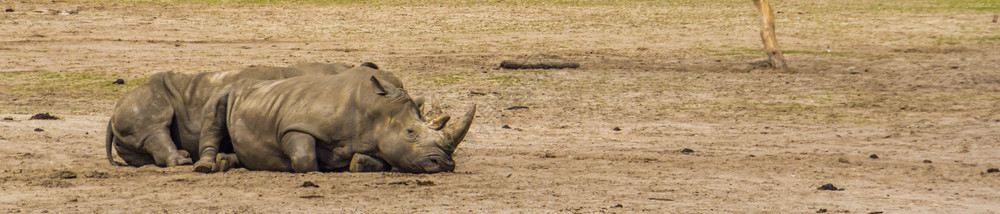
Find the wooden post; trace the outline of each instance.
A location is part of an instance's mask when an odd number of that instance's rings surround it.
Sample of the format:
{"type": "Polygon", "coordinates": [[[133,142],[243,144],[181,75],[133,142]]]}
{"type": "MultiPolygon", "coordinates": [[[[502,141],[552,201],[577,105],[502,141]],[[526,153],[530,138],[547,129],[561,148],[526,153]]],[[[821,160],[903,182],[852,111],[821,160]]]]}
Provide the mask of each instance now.
{"type": "Polygon", "coordinates": [[[784,72],[791,72],[787,66],[781,50],[778,46],[775,33],[774,16],[774,12],[770,5],[769,0],[750,0],[754,2],[761,15],[762,21],[762,26],[760,33],[769,61],[774,68],[784,72]]]}

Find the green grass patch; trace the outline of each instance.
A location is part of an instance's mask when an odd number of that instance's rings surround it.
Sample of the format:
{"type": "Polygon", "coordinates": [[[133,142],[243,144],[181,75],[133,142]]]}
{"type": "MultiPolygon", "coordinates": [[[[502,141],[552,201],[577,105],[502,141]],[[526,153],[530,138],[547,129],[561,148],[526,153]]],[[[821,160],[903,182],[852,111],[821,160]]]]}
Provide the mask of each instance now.
{"type": "Polygon", "coordinates": [[[745,47],[737,47],[735,48],[712,54],[712,55],[717,56],[734,56],[756,54],[763,53],[762,49],[749,48],[745,47]]]}
{"type": "Polygon", "coordinates": [[[545,70],[504,70],[497,72],[490,72],[486,73],[478,72],[437,73],[420,76],[416,79],[433,85],[447,85],[463,83],[487,83],[491,85],[506,87],[519,86],[525,86],[529,85],[540,86],[547,82],[547,74],[545,70]]]}
{"type": "Polygon", "coordinates": [[[851,58],[868,59],[875,60],[880,59],[884,59],[889,57],[889,55],[883,54],[878,54],[856,53],[852,52],[820,51],[798,50],[783,50],[783,54],[788,55],[801,54],[823,56],[848,57],[851,58]]]}
{"type": "Polygon", "coordinates": [[[989,44],[996,43],[1000,42],[1000,36],[980,36],[976,37],[966,36],[933,36],[930,38],[934,39],[935,44],[940,45],[948,45],[967,44],[971,43],[982,44],[989,44]]]}
{"type": "MultiPolygon", "coordinates": [[[[795,55],[799,54],[806,55],[829,56],[842,57],[848,57],[872,59],[886,58],[888,56],[880,55],[861,54],[850,52],[840,52],[832,51],[834,52],[805,50],[783,50],[783,54],[788,55],[795,55]]],[[[708,55],[715,56],[729,56],[745,58],[761,57],[765,55],[765,51],[762,49],[758,49],[742,47],[739,47],[712,53],[708,55]]]]}
{"type": "Polygon", "coordinates": [[[505,87],[515,86],[518,85],[522,85],[522,80],[519,76],[510,74],[499,74],[497,75],[491,75],[486,78],[486,80],[492,82],[497,85],[505,87]]]}
{"type": "Polygon", "coordinates": [[[996,43],[1000,42],[1000,35],[996,35],[998,36],[989,36],[977,37],[973,39],[971,39],[977,43],[985,44],[983,43],[996,43]]]}
{"type": "Polygon", "coordinates": [[[955,45],[961,43],[961,41],[964,39],[957,37],[936,37],[935,39],[935,43],[938,45],[955,45]]]}
{"type": "Polygon", "coordinates": [[[960,11],[965,10],[969,11],[992,12],[1000,12],[1000,0],[933,0],[929,2],[933,2],[935,4],[937,9],[941,10],[950,11],[960,11]]]}
{"type": "Polygon", "coordinates": [[[421,81],[431,83],[429,84],[440,86],[453,84],[462,81],[468,81],[468,77],[473,74],[469,73],[433,73],[435,74],[424,75],[418,76],[417,79],[421,81]]]}
{"type": "Polygon", "coordinates": [[[122,4],[145,5],[173,6],[188,5],[221,6],[242,6],[265,5],[339,5],[354,4],[377,3],[382,1],[339,0],[69,0],[70,2],[93,3],[107,3],[122,4]]]}
{"type": "Polygon", "coordinates": [[[146,81],[147,77],[131,79],[123,78],[118,75],[100,74],[84,72],[16,72],[0,74],[0,86],[10,89],[6,92],[17,95],[34,96],[62,96],[99,99],[111,100],[115,100],[119,98],[120,93],[136,87],[146,81]],[[116,80],[120,78],[125,79],[125,84],[121,85],[111,84],[116,80]]]}
{"type": "Polygon", "coordinates": [[[1000,12],[1000,0],[915,0],[913,1],[895,1],[891,2],[879,1],[867,2],[868,4],[866,10],[873,11],[884,10],[904,12],[944,12],[965,11],[988,12],[1000,12]]]}
{"type": "Polygon", "coordinates": [[[783,54],[797,54],[818,55],[824,55],[831,56],[846,57],[852,55],[851,53],[845,52],[822,51],[800,50],[783,50],[783,54]]]}
{"type": "Polygon", "coordinates": [[[459,0],[455,1],[439,0],[66,0],[67,2],[88,3],[103,3],[170,6],[181,5],[233,6],[276,5],[365,5],[410,6],[618,6],[627,5],[634,6],[638,5],[653,6],[714,6],[714,7],[731,5],[737,2],[743,3],[737,0],[715,1],[681,0],[666,1],[652,0],[516,0],[512,1],[502,0],[459,0]]]}

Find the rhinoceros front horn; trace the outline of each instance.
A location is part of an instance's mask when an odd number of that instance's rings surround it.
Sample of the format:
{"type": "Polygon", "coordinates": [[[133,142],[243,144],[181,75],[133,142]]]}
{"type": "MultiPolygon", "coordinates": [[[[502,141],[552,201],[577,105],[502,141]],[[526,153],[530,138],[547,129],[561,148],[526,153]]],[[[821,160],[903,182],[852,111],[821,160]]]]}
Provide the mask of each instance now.
{"type": "Polygon", "coordinates": [[[449,155],[453,153],[457,147],[463,140],[471,126],[476,110],[476,105],[473,105],[462,117],[458,119],[456,123],[451,124],[444,129],[445,134],[451,138],[446,140],[443,150],[449,155]]]}

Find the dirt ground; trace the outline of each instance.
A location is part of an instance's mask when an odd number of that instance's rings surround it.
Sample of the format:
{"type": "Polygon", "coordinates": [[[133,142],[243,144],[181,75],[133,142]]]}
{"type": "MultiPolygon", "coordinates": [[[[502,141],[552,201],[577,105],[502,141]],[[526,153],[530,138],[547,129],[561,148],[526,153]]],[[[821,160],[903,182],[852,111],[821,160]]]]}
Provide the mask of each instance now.
{"type": "Polygon", "coordinates": [[[778,40],[794,73],[774,73],[748,64],[764,58],[758,32],[760,20],[749,1],[496,1],[386,1],[372,4],[250,1],[22,1],[0,0],[0,89],[0,131],[0,213],[163,212],[479,213],[758,213],[1000,213],[1000,173],[988,172],[1000,165],[1000,24],[994,22],[1000,3],[993,0],[773,1],[777,17],[778,40]],[[476,103],[480,109],[469,136],[454,155],[458,166],[454,173],[422,174],[390,173],[285,173],[238,170],[213,174],[192,173],[192,167],[115,167],[108,164],[104,153],[105,125],[117,99],[155,72],[173,71],[187,73],[235,70],[254,65],[286,66],[302,62],[342,62],[357,64],[369,60],[400,77],[412,95],[435,97],[454,115],[476,103]],[[580,62],[581,68],[560,70],[497,70],[503,59],[556,59],[580,62]],[[36,113],[52,113],[59,120],[30,120],[36,113]],[[841,190],[817,190],[826,183],[841,190]],[[301,187],[308,180],[319,187],[301,187]],[[110,84],[121,77],[126,85],[110,84]]]}

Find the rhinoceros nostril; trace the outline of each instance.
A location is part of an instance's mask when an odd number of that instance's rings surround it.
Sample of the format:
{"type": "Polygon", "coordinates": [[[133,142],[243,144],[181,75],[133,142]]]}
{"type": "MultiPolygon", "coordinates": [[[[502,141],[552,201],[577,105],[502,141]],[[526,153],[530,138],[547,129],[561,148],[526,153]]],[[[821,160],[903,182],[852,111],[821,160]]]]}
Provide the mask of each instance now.
{"type": "Polygon", "coordinates": [[[426,171],[431,171],[436,168],[439,167],[439,164],[431,158],[425,157],[423,158],[422,158],[416,162],[418,167],[419,167],[426,171]]]}
{"type": "Polygon", "coordinates": [[[423,169],[423,172],[430,173],[440,172],[447,171],[452,171],[454,168],[454,162],[450,160],[450,158],[440,155],[428,155],[430,156],[425,156],[421,158],[418,162],[418,166],[423,169]]]}
{"type": "Polygon", "coordinates": [[[429,159],[435,163],[441,165],[452,165],[453,163],[445,157],[440,155],[432,155],[428,156],[428,160],[429,159]]]}
{"type": "Polygon", "coordinates": [[[440,165],[438,166],[442,165],[441,160],[437,158],[431,158],[430,161],[437,165],[440,165]]]}
{"type": "Polygon", "coordinates": [[[436,165],[437,165],[437,170],[440,171],[452,171],[455,167],[455,163],[447,157],[438,155],[433,155],[428,158],[436,165]]]}

